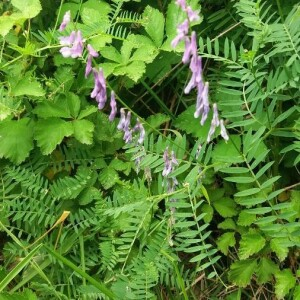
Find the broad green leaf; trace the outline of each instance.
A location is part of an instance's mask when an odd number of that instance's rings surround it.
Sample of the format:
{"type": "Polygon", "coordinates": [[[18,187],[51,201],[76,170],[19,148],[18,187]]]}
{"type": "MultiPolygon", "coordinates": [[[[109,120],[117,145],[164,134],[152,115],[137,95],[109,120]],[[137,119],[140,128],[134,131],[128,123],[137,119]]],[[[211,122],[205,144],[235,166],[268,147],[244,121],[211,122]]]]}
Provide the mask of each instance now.
{"type": "Polygon", "coordinates": [[[28,73],[26,73],[23,78],[20,79],[16,84],[12,86],[12,90],[11,95],[14,96],[20,96],[24,95],[40,97],[45,95],[45,91],[43,89],[41,85],[36,78],[35,78],[28,73]]]}
{"type": "Polygon", "coordinates": [[[91,144],[93,143],[93,139],[94,125],[92,122],[82,119],[84,120],[75,120],[72,122],[73,126],[74,136],[77,140],[84,144],[91,144]]]}
{"type": "Polygon", "coordinates": [[[32,18],[38,15],[42,8],[41,4],[39,0],[11,0],[11,4],[16,8],[21,11],[22,14],[24,18],[32,18]]]}
{"type": "Polygon", "coordinates": [[[220,199],[212,202],[213,205],[217,211],[221,216],[225,218],[234,216],[238,214],[238,212],[236,208],[236,205],[233,199],[225,197],[225,198],[220,199]]]}
{"type": "Polygon", "coordinates": [[[218,228],[226,230],[227,229],[236,230],[236,225],[233,219],[231,218],[226,218],[224,221],[218,224],[218,228]]]}
{"type": "Polygon", "coordinates": [[[36,295],[30,290],[28,289],[26,289],[21,292],[12,293],[10,292],[1,292],[0,295],[0,299],[3,300],[36,300],[38,299],[36,295]]]}
{"type": "Polygon", "coordinates": [[[82,119],[98,111],[98,108],[95,106],[89,106],[85,107],[85,109],[81,110],[78,116],[78,119],[82,119]]]}
{"type": "Polygon", "coordinates": [[[272,279],[272,275],[277,271],[278,271],[278,266],[271,260],[267,258],[263,257],[264,258],[261,258],[259,263],[258,266],[257,271],[256,273],[258,277],[257,280],[260,284],[262,284],[266,283],[272,279]]]}
{"type": "Polygon", "coordinates": [[[137,82],[142,76],[146,70],[146,66],[144,62],[142,61],[132,61],[134,62],[130,62],[126,65],[121,65],[116,67],[113,72],[115,76],[116,74],[117,76],[121,75],[125,75],[127,76],[135,82],[137,82]]]}
{"type": "Polygon", "coordinates": [[[236,241],[235,238],[235,233],[233,232],[226,232],[219,237],[216,242],[219,250],[224,254],[227,255],[229,247],[231,247],[235,246],[236,241]]]}
{"type": "Polygon", "coordinates": [[[22,163],[29,154],[29,153],[33,148],[33,127],[31,123],[29,118],[24,118],[18,121],[10,120],[4,121],[0,123],[0,158],[4,157],[8,159],[17,164],[22,163]]]}
{"type": "Polygon", "coordinates": [[[248,226],[252,224],[253,224],[256,219],[256,215],[254,214],[250,214],[243,210],[243,211],[240,212],[238,219],[237,224],[241,226],[248,226]]]}
{"type": "Polygon", "coordinates": [[[260,234],[256,233],[248,233],[246,234],[242,234],[241,240],[240,242],[239,255],[240,259],[246,259],[250,256],[260,251],[265,245],[265,240],[260,234]]]}
{"type": "Polygon", "coordinates": [[[66,98],[63,94],[55,98],[55,100],[51,101],[45,99],[37,105],[33,111],[36,114],[41,118],[57,117],[66,118],[70,118],[71,116],[66,98]]]}
{"type": "Polygon", "coordinates": [[[115,183],[119,181],[119,176],[117,172],[114,168],[110,167],[108,167],[100,171],[99,178],[100,183],[103,185],[104,189],[108,189],[112,187],[115,183]]]}
{"type": "Polygon", "coordinates": [[[293,299],[297,300],[300,299],[300,285],[297,285],[294,290],[293,297],[293,299]]]}
{"type": "Polygon", "coordinates": [[[256,259],[246,259],[248,260],[243,260],[235,262],[230,266],[230,270],[228,274],[229,280],[237,285],[241,287],[245,287],[250,283],[253,273],[256,271],[257,267],[257,263],[256,259]]]}
{"type": "Polygon", "coordinates": [[[2,37],[6,36],[14,24],[15,21],[13,17],[11,16],[0,16],[0,35],[4,36],[2,37]]]}
{"type": "Polygon", "coordinates": [[[162,43],[164,34],[164,17],[162,13],[160,11],[149,6],[148,5],[144,11],[143,16],[143,18],[145,31],[146,31],[154,42],[155,43],[156,47],[160,47],[162,43]]]}
{"type": "Polygon", "coordinates": [[[207,136],[210,126],[211,114],[209,114],[209,118],[208,119],[205,123],[203,127],[202,125],[201,127],[199,119],[195,119],[194,116],[195,109],[195,105],[191,105],[193,106],[188,107],[185,111],[178,116],[174,123],[174,126],[179,129],[184,131],[190,134],[194,137],[200,138],[201,142],[203,142],[206,140],[207,136]]]}
{"type": "Polygon", "coordinates": [[[232,135],[231,134],[230,139],[227,143],[223,140],[219,141],[217,145],[215,147],[212,154],[212,161],[215,163],[220,163],[220,162],[232,164],[242,162],[243,160],[240,153],[241,144],[241,140],[239,136],[237,135],[232,135]]]}
{"type": "Polygon", "coordinates": [[[275,284],[275,292],[276,296],[280,299],[283,299],[286,294],[288,294],[289,290],[293,288],[294,287],[296,283],[296,279],[290,269],[285,269],[281,271],[279,271],[276,273],[275,274],[276,283],[275,284]]]}
{"type": "Polygon", "coordinates": [[[270,243],[270,246],[273,252],[275,252],[280,261],[282,261],[287,257],[289,250],[289,248],[290,244],[288,240],[284,238],[273,238],[270,243]]]}
{"type": "Polygon", "coordinates": [[[205,217],[204,215],[203,219],[205,223],[210,223],[213,217],[213,213],[214,211],[211,205],[204,203],[201,207],[201,212],[204,212],[205,213],[205,217]]]}
{"type": "Polygon", "coordinates": [[[46,155],[51,153],[55,149],[57,145],[61,143],[64,138],[69,136],[73,134],[73,127],[71,123],[58,118],[47,118],[49,119],[39,120],[36,124],[34,137],[38,145],[41,149],[42,153],[46,155]]]}
{"type": "Polygon", "coordinates": [[[156,114],[154,114],[148,117],[146,121],[147,122],[144,127],[148,134],[149,134],[151,130],[159,128],[161,125],[169,121],[170,119],[170,117],[164,114],[158,113],[156,114]]]}

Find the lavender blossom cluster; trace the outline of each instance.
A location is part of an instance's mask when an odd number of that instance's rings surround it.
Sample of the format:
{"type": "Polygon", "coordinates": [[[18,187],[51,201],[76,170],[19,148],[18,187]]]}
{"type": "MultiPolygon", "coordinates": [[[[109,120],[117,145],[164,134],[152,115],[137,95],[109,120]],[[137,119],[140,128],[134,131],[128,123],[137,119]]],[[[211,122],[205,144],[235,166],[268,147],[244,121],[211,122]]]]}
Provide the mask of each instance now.
{"type": "MultiPolygon", "coordinates": [[[[107,93],[106,82],[102,68],[98,70],[92,67],[92,60],[100,55],[97,52],[89,43],[86,48],[88,53],[85,71],[85,75],[86,79],[93,71],[94,79],[94,87],[90,96],[97,101],[99,110],[101,110],[105,107],[107,100],[107,93]]],[[[82,57],[85,41],[82,37],[81,30],[73,31],[69,36],[62,36],[58,38],[62,47],[60,51],[63,57],[68,57],[75,58],[82,57]]],[[[143,126],[138,118],[134,127],[131,129],[131,112],[125,113],[125,108],[121,108],[120,111],[121,118],[117,128],[125,133],[123,138],[126,144],[133,141],[133,133],[139,132],[139,135],[137,139],[137,144],[143,144],[145,136],[145,131],[143,126]]],[[[115,119],[117,112],[117,105],[114,91],[111,91],[110,102],[111,111],[109,117],[109,121],[113,121],[115,119]]],[[[71,21],[71,15],[70,11],[67,11],[59,28],[59,31],[63,32],[67,26],[71,21]]]]}
{"type": "MultiPolygon", "coordinates": [[[[196,107],[194,115],[195,119],[201,117],[200,124],[203,126],[208,117],[208,115],[210,108],[208,97],[209,89],[209,82],[203,82],[202,69],[202,58],[198,55],[196,31],[193,31],[189,36],[189,28],[190,22],[196,21],[200,19],[198,11],[193,11],[191,7],[186,4],[186,0],[177,0],[176,4],[186,13],[187,17],[177,28],[177,35],[170,44],[174,49],[179,42],[184,41],[185,45],[184,53],[182,58],[182,62],[189,65],[192,75],[187,85],[184,90],[184,94],[189,94],[192,89],[196,89],[197,94],[196,107]]],[[[219,119],[218,114],[217,105],[213,103],[213,116],[209,132],[207,137],[207,141],[209,143],[217,127],[220,126],[221,132],[221,136],[227,141],[229,138],[224,125],[224,121],[219,119]]]]}

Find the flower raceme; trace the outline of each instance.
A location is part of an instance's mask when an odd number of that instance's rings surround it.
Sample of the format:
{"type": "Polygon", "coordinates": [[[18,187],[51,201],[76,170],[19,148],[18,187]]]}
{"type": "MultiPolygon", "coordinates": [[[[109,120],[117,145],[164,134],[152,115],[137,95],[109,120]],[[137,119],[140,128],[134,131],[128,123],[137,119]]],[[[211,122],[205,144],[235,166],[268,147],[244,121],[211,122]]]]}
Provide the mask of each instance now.
{"type": "MultiPolygon", "coordinates": [[[[98,52],[89,44],[86,47],[88,52],[85,73],[86,79],[93,70],[94,78],[94,87],[90,95],[93,98],[97,101],[99,110],[103,109],[107,101],[107,93],[106,82],[102,68],[98,70],[92,67],[92,59],[99,56],[98,52]]],[[[63,46],[60,50],[61,54],[65,57],[77,58],[82,56],[85,41],[82,37],[81,30],[76,31],[72,31],[69,36],[63,36],[59,37],[60,44],[63,46]]],[[[125,109],[121,107],[120,114],[120,121],[117,127],[120,130],[124,131],[124,138],[126,144],[132,141],[134,132],[139,132],[139,136],[137,140],[137,144],[143,144],[145,136],[145,129],[138,118],[136,124],[133,128],[130,127],[131,119],[131,112],[125,113],[125,109]]],[[[114,91],[111,91],[110,105],[111,109],[109,117],[109,121],[113,121],[117,113],[117,105],[114,91]]],[[[63,31],[71,20],[70,10],[64,14],[63,20],[59,28],[59,31],[63,31]]],[[[188,31],[188,23],[186,29],[188,31]]]]}
{"type": "MultiPolygon", "coordinates": [[[[177,35],[170,44],[174,49],[180,41],[184,41],[185,45],[185,49],[182,57],[182,61],[185,65],[189,63],[189,68],[192,74],[190,79],[184,90],[184,94],[189,94],[192,89],[196,89],[197,96],[196,105],[196,109],[194,115],[195,119],[201,117],[200,124],[203,126],[208,117],[210,107],[208,98],[209,86],[208,82],[203,83],[202,57],[198,55],[197,40],[196,32],[194,30],[189,37],[189,23],[200,19],[198,11],[193,11],[191,7],[187,5],[185,0],[177,0],[176,4],[186,13],[187,17],[184,22],[178,25],[177,30],[177,35]]],[[[207,142],[210,141],[217,127],[220,126],[221,130],[221,136],[227,141],[229,138],[226,131],[223,120],[219,121],[217,106],[215,103],[213,106],[213,118],[211,122],[211,126],[207,138],[207,142]]]]}

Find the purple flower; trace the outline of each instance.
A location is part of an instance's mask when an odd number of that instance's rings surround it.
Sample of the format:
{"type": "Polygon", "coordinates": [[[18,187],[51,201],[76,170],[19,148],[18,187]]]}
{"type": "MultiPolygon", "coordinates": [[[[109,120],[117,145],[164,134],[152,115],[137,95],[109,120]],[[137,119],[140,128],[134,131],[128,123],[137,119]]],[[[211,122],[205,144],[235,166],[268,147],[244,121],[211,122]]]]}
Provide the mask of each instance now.
{"type": "Polygon", "coordinates": [[[226,131],[226,128],[225,128],[223,119],[221,119],[220,122],[221,135],[225,141],[228,141],[229,139],[229,137],[226,131]]]}
{"type": "Polygon", "coordinates": [[[186,8],[186,0],[176,0],[176,4],[182,8],[182,10],[185,10],[186,8]]]}
{"type": "Polygon", "coordinates": [[[71,20],[71,15],[70,11],[71,10],[67,11],[63,17],[63,20],[59,28],[59,31],[63,31],[69,23],[71,20]]]}
{"type": "Polygon", "coordinates": [[[84,42],[82,38],[81,31],[78,30],[77,32],[73,31],[72,32],[69,37],[59,37],[60,43],[61,45],[65,46],[60,49],[61,54],[65,57],[70,57],[75,58],[80,57],[82,56],[83,48],[83,42],[84,42]]]}
{"type": "Polygon", "coordinates": [[[98,103],[98,107],[101,111],[105,105],[107,99],[106,92],[106,84],[105,79],[103,74],[103,70],[100,68],[101,69],[97,72],[94,68],[94,77],[95,83],[94,88],[91,94],[91,98],[95,98],[98,103]]]}
{"type": "MultiPolygon", "coordinates": [[[[190,57],[196,58],[197,56],[197,46],[196,37],[196,33],[193,31],[191,35],[191,39],[187,38],[185,41],[185,50],[182,58],[182,62],[185,64],[189,62],[190,61],[190,57]]],[[[202,69],[201,70],[202,72],[202,69]]]]}
{"type": "Polygon", "coordinates": [[[109,121],[111,121],[112,122],[115,118],[117,111],[117,104],[115,99],[115,95],[114,91],[111,91],[111,98],[110,100],[111,112],[109,116],[109,121]]]}
{"type": "Polygon", "coordinates": [[[125,120],[123,128],[124,133],[123,140],[125,140],[125,143],[128,143],[132,141],[132,130],[130,129],[131,113],[132,112],[128,111],[125,120]]]}
{"type": "Polygon", "coordinates": [[[85,71],[85,75],[86,79],[87,77],[90,73],[92,70],[92,58],[94,57],[98,57],[99,55],[93,48],[89,43],[87,46],[88,51],[88,55],[86,67],[85,71]]]}
{"type": "Polygon", "coordinates": [[[145,130],[139,119],[137,117],[137,120],[136,124],[133,129],[133,131],[139,131],[140,133],[137,143],[139,144],[143,144],[145,136],[145,130]]]}
{"type": "Polygon", "coordinates": [[[186,10],[188,17],[188,18],[190,22],[197,21],[200,19],[198,12],[199,11],[193,11],[191,7],[189,6],[184,10],[186,10]]]}
{"type": "Polygon", "coordinates": [[[188,20],[185,20],[182,24],[178,25],[177,30],[177,36],[172,40],[171,45],[174,49],[176,47],[178,43],[186,38],[188,33],[189,27],[188,20]]]}
{"type": "MultiPolygon", "coordinates": [[[[174,170],[174,166],[179,164],[175,156],[175,154],[173,150],[170,157],[169,152],[168,147],[167,147],[164,152],[163,157],[165,163],[164,168],[162,174],[165,178],[166,177],[174,170]]],[[[174,176],[173,180],[174,180],[177,182],[176,178],[174,176]]],[[[166,183],[169,184],[169,182],[166,183]]]]}
{"type": "Polygon", "coordinates": [[[207,141],[208,143],[211,139],[213,134],[214,134],[215,130],[220,124],[218,113],[217,105],[215,102],[213,105],[213,117],[211,123],[210,129],[208,134],[207,141]]]}
{"type": "Polygon", "coordinates": [[[126,109],[122,108],[120,110],[120,120],[117,126],[117,127],[119,130],[123,130],[124,128],[125,123],[126,119],[125,110],[126,109]]]}
{"type": "Polygon", "coordinates": [[[190,70],[192,71],[192,75],[190,80],[184,90],[185,95],[186,94],[189,94],[191,90],[192,89],[196,87],[201,83],[202,86],[202,60],[200,56],[193,56],[190,63],[190,70]]]}

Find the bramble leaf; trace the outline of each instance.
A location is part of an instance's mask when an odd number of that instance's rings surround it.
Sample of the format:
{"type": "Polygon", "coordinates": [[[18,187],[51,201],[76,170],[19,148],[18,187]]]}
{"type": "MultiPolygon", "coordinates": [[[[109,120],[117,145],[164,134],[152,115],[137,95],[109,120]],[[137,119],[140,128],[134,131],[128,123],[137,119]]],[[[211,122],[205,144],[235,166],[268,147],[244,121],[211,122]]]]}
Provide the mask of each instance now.
{"type": "Polygon", "coordinates": [[[258,282],[262,284],[267,282],[271,280],[273,274],[277,271],[278,271],[278,267],[274,262],[267,258],[263,257],[260,261],[258,265],[258,268],[256,273],[258,277],[257,280],[258,282]]]}
{"type": "Polygon", "coordinates": [[[243,260],[234,262],[231,266],[228,274],[229,278],[229,280],[233,282],[237,285],[241,287],[245,287],[250,283],[252,276],[255,271],[257,267],[257,263],[256,259],[246,259],[248,260],[243,260]]]}
{"type": "Polygon", "coordinates": [[[265,240],[260,234],[256,233],[246,233],[248,234],[243,234],[240,242],[239,255],[240,259],[246,259],[253,254],[257,253],[258,252],[263,248],[265,244],[265,240]]]}
{"type": "Polygon", "coordinates": [[[233,247],[235,244],[236,243],[235,236],[234,237],[235,233],[233,232],[227,232],[223,234],[218,238],[217,243],[218,248],[223,254],[227,255],[229,247],[233,247]]]}
{"type": "Polygon", "coordinates": [[[291,289],[295,286],[296,282],[296,279],[292,273],[293,272],[289,269],[284,269],[275,273],[276,282],[275,287],[275,292],[278,298],[280,299],[284,298],[284,297],[289,291],[291,289]]]}
{"type": "Polygon", "coordinates": [[[42,153],[46,155],[51,153],[55,149],[57,145],[61,143],[64,137],[67,137],[73,134],[73,128],[71,123],[58,118],[47,118],[49,119],[40,120],[37,122],[35,130],[34,137],[38,145],[41,149],[42,153]]]}
{"type": "Polygon", "coordinates": [[[16,8],[21,11],[23,17],[26,18],[32,18],[38,15],[42,8],[41,4],[39,0],[11,0],[11,4],[16,8]]]}
{"type": "Polygon", "coordinates": [[[4,121],[0,123],[0,145],[1,143],[0,152],[0,157],[4,157],[9,159],[14,163],[18,164],[25,160],[29,153],[33,148],[33,142],[32,125],[30,122],[29,118],[24,118],[18,121],[10,120],[4,121]]]}
{"type": "Polygon", "coordinates": [[[77,140],[84,144],[92,144],[93,140],[93,137],[94,125],[92,122],[82,119],[84,120],[75,120],[71,123],[73,124],[74,136],[77,140]]]}

